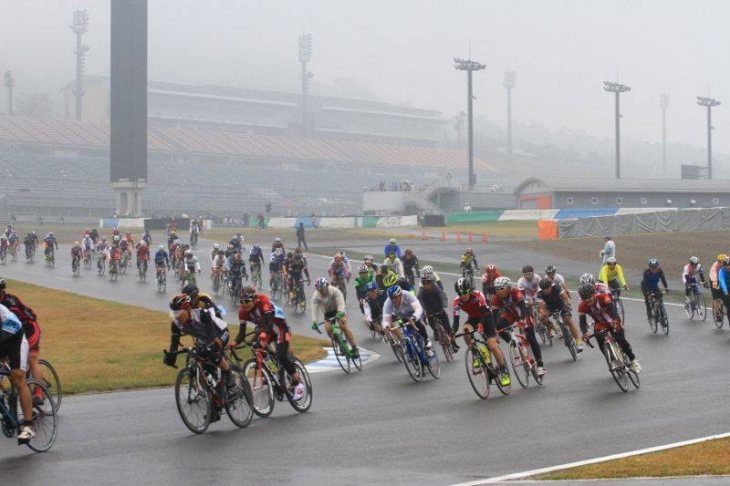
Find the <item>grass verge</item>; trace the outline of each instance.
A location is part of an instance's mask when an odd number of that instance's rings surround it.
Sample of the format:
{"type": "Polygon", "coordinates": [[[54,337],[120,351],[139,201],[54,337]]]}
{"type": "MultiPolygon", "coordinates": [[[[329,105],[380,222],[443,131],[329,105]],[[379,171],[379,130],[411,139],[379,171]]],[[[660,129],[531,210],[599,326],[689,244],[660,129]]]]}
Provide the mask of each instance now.
{"type": "MultiPolygon", "coordinates": [[[[169,318],[165,313],[50,289],[20,282],[9,280],[8,287],[12,293],[17,295],[38,314],[42,330],[41,356],[51,362],[58,371],[65,392],[70,394],[109,391],[173,385],[178,371],[162,365],[162,350],[169,346],[170,332],[169,318]]],[[[297,336],[293,339],[293,352],[306,363],[323,357],[327,354],[321,347],[329,344],[326,340],[297,336]]],[[[238,325],[231,325],[231,332],[234,337],[238,330],[238,325]]],[[[184,361],[179,358],[178,366],[184,361]]]]}

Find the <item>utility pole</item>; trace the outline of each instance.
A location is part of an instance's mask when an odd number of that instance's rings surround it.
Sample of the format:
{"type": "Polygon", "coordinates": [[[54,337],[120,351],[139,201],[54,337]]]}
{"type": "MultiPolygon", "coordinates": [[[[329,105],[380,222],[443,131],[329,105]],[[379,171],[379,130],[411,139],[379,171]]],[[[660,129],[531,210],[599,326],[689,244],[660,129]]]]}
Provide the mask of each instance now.
{"type": "Polygon", "coordinates": [[[505,72],[503,84],[507,91],[507,148],[508,160],[512,161],[513,155],[512,128],[511,94],[511,90],[516,86],[516,73],[514,70],[505,72]]]}
{"type": "Polygon", "coordinates": [[[712,163],[712,130],[713,130],[711,114],[712,107],[719,106],[721,101],[708,97],[703,97],[697,96],[697,103],[699,106],[703,106],[707,108],[707,140],[708,180],[711,180],[713,176],[712,163]]]}
{"type": "Polygon", "coordinates": [[[666,175],[666,111],[669,106],[669,94],[664,93],[660,95],[660,108],[662,111],[662,163],[663,171],[666,175]]]}
{"type": "Polygon", "coordinates": [[[8,114],[13,116],[13,89],[15,86],[15,79],[13,78],[12,71],[8,70],[4,74],[3,86],[7,88],[8,92],[8,103],[7,101],[8,109],[8,114]]]}
{"type": "Polygon", "coordinates": [[[620,95],[621,93],[630,91],[630,87],[623,84],[605,81],[604,82],[604,91],[615,93],[615,175],[616,179],[620,179],[620,120],[621,116],[620,111],[620,95]]]}
{"type": "Polygon", "coordinates": [[[468,107],[467,111],[468,117],[468,173],[469,182],[468,187],[471,192],[474,188],[476,178],[474,174],[473,163],[473,105],[472,72],[486,69],[486,65],[470,60],[466,60],[458,58],[454,58],[454,67],[458,70],[467,71],[468,79],[468,107]]]}
{"type": "Polygon", "coordinates": [[[301,113],[302,135],[306,137],[308,135],[311,123],[310,121],[308,105],[309,103],[309,93],[310,81],[313,76],[313,73],[307,71],[307,64],[311,59],[313,47],[313,38],[312,34],[304,34],[299,36],[299,61],[301,65],[302,99],[301,113]]]}

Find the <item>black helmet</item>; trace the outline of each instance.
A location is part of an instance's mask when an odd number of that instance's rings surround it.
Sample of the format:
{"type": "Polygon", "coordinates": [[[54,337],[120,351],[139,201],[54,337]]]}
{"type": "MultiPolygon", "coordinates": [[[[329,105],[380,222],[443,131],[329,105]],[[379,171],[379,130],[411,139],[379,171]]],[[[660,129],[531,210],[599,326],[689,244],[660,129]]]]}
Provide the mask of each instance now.
{"type": "Polygon", "coordinates": [[[464,295],[471,292],[472,290],[471,286],[467,278],[459,278],[455,283],[454,289],[458,295],[464,295]]]}
{"type": "Polygon", "coordinates": [[[555,266],[553,265],[548,265],[545,270],[545,273],[548,274],[555,273],[557,270],[555,266]]]}
{"type": "Polygon", "coordinates": [[[522,273],[534,273],[534,267],[530,265],[526,265],[522,267],[522,273]]]}
{"type": "Polygon", "coordinates": [[[0,278],[0,291],[5,290],[7,285],[5,280],[4,278],[0,278]]]}
{"type": "Polygon", "coordinates": [[[243,288],[242,288],[239,294],[239,298],[241,301],[246,300],[250,300],[255,298],[257,294],[257,289],[253,286],[250,285],[243,288]]]}
{"type": "Polygon", "coordinates": [[[169,305],[171,310],[176,311],[190,306],[190,297],[185,294],[179,294],[174,296],[169,305]]]}
{"type": "Polygon", "coordinates": [[[553,283],[551,279],[545,278],[541,280],[539,284],[540,289],[544,290],[552,286],[553,283]]]}
{"type": "Polygon", "coordinates": [[[594,286],[590,284],[584,284],[578,289],[578,293],[582,300],[585,300],[595,295],[596,291],[594,286]]]}
{"type": "Polygon", "coordinates": [[[186,294],[192,298],[193,298],[197,297],[199,293],[199,289],[196,285],[192,284],[188,284],[180,291],[184,294],[186,294]]]}

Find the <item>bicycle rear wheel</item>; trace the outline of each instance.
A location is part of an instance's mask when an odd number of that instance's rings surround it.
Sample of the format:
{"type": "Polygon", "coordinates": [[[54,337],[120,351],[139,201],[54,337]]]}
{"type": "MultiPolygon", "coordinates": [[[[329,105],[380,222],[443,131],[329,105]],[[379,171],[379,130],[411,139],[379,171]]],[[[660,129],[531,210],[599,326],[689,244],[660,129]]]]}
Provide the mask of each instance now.
{"type": "Polygon", "coordinates": [[[241,369],[236,366],[231,366],[231,371],[235,377],[235,386],[231,389],[227,390],[228,395],[225,407],[227,413],[231,421],[239,428],[245,428],[251,423],[253,416],[252,398],[251,393],[250,386],[241,369]]]}
{"type": "Polygon", "coordinates": [[[56,371],[50,363],[43,359],[39,359],[38,364],[42,369],[43,379],[39,380],[47,389],[49,393],[54,400],[56,405],[56,410],[60,409],[63,396],[61,382],[56,371]]]}
{"type": "Polygon", "coordinates": [[[490,392],[490,381],[488,369],[484,363],[480,353],[475,345],[471,345],[466,351],[465,356],[465,362],[466,372],[472,387],[476,394],[482,399],[487,399],[490,392]]]}
{"type": "Polygon", "coordinates": [[[720,301],[720,304],[717,312],[714,316],[714,322],[717,329],[721,329],[723,326],[724,321],[726,312],[724,304],[724,302],[720,301]]]}
{"type": "Polygon", "coordinates": [[[423,379],[423,369],[412,339],[407,338],[401,343],[404,362],[404,364],[409,374],[414,381],[419,382],[423,379]]]}
{"type": "MultiPolygon", "coordinates": [[[[32,396],[40,395],[41,399],[33,402],[32,407],[32,420],[36,435],[27,444],[29,448],[37,452],[44,452],[50,449],[55,442],[57,435],[57,411],[56,404],[48,390],[39,381],[32,380],[26,380],[32,396]]],[[[23,421],[21,408],[18,405],[19,419],[23,421]]]]}
{"type": "Polygon", "coordinates": [[[565,345],[569,350],[573,361],[577,361],[577,347],[574,339],[572,334],[567,326],[561,318],[559,324],[561,331],[563,335],[563,340],[565,345]]]}
{"type": "Polygon", "coordinates": [[[518,344],[514,340],[509,342],[509,353],[510,361],[513,372],[521,386],[526,389],[529,384],[529,365],[525,359],[524,352],[518,344]]]}
{"type": "Polygon", "coordinates": [[[344,372],[349,374],[351,370],[350,361],[349,357],[344,348],[348,345],[343,342],[344,338],[333,335],[331,339],[332,348],[338,362],[340,366],[344,372]]]}
{"type": "Polygon", "coordinates": [[[537,334],[539,335],[541,342],[541,344],[546,344],[548,339],[548,331],[546,327],[542,322],[538,322],[535,327],[536,327],[537,334]]]}
{"type": "Polygon", "coordinates": [[[187,367],[181,370],[178,374],[175,385],[176,403],[181,418],[188,429],[197,434],[201,434],[206,431],[210,423],[212,412],[212,398],[206,383],[200,381],[197,372],[194,368],[187,367]]]}
{"type": "MultiPolygon", "coordinates": [[[[287,398],[294,409],[300,413],[305,413],[310,409],[313,398],[311,378],[304,364],[297,357],[292,357],[294,363],[299,373],[301,382],[305,387],[305,391],[303,396],[299,400],[295,400],[292,392],[287,392],[287,398]]],[[[291,377],[287,375],[287,385],[291,388],[291,377]]]]}
{"type": "Polygon", "coordinates": [[[252,405],[254,413],[263,418],[268,417],[273,411],[275,402],[274,397],[273,388],[270,384],[268,377],[265,371],[258,366],[257,360],[252,358],[245,362],[243,369],[243,373],[250,386],[252,397],[252,405]]]}
{"type": "Polygon", "coordinates": [[[442,321],[440,317],[437,317],[434,323],[439,344],[440,344],[447,362],[451,362],[453,359],[453,354],[451,342],[450,338],[442,325],[442,321]]]}

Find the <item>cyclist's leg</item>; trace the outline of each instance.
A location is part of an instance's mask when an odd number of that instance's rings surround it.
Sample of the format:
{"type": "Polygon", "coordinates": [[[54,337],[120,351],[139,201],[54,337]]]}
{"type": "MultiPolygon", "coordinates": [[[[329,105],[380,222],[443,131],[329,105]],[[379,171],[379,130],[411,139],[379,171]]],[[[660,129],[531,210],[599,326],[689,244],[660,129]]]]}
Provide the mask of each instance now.
{"type": "Polygon", "coordinates": [[[536,338],[534,326],[533,325],[529,325],[524,328],[524,332],[527,340],[529,342],[537,363],[538,367],[543,367],[543,364],[541,350],[539,343],[536,338]]]}
{"type": "Polygon", "coordinates": [[[619,329],[614,328],[611,332],[612,332],[615,340],[619,345],[630,361],[633,361],[636,357],[633,352],[631,346],[627,340],[626,341],[625,334],[623,328],[619,329]]]}
{"type": "Polygon", "coordinates": [[[641,289],[642,293],[644,297],[644,301],[646,310],[647,319],[651,321],[651,310],[649,302],[649,297],[650,291],[642,282],[641,289]]]}
{"type": "Polygon", "coordinates": [[[511,318],[505,314],[502,314],[497,320],[496,324],[491,320],[486,323],[484,335],[487,339],[487,344],[492,352],[501,368],[506,372],[506,360],[497,339],[497,334],[499,331],[499,336],[508,343],[510,339],[509,333],[505,330],[512,324],[511,318]]]}
{"type": "Polygon", "coordinates": [[[730,294],[723,293],[722,301],[724,302],[725,308],[728,318],[729,322],[730,320],[730,294]]]}

